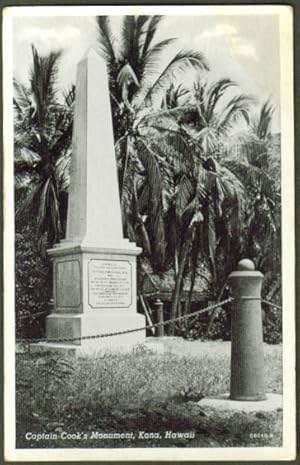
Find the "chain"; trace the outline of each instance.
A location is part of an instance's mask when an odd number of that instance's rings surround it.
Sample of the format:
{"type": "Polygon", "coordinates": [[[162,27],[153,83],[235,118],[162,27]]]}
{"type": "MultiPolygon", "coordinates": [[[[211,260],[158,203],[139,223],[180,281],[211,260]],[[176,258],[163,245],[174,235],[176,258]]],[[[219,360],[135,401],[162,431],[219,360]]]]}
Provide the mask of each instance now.
{"type": "Polygon", "coordinates": [[[44,315],[48,315],[50,313],[47,311],[42,311],[44,312],[40,312],[30,315],[23,315],[17,318],[17,321],[25,319],[33,319],[38,316],[44,315]]]}
{"type": "MultiPolygon", "coordinates": [[[[42,342],[63,343],[94,339],[111,337],[121,335],[127,334],[167,325],[173,322],[183,321],[194,317],[199,315],[203,313],[212,311],[215,309],[220,307],[225,304],[232,302],[234,299],[231,297],[227,299],[218,303],[192,313],[186,315],[180,316],[176,318],[153,324],[137,328],[124,330],[121,331],[95,335],[70,338],[48,339],[43,338],[35,339],[18,339],[17,342],[20,343],[33,343],[42,342]]],[[[250,296],[248,299],[251,300],[261,300],[261,302],[279,309],[283,308],[271,302],[255,297],[250,296]]],[[[44,314],[49,312],[40,312],[36,314],[31,316],[33,318],[38,315],[44,314]]],[[[247,297],[243,297],[237,300],[247,299],[247,297]]],[[[27,317],[27,316],[20,317],[21,320],[27,317]]]]}
{"type": "Polygon", "coordinates": [[[137,328],[124,330],[121,331],[95,335],[78,337],[71,338],[49,339],[42,338],[40,339],[18,339],[17,342],[20,343],[35,343],[39,342],[60,343],[74,342],[76,341],[96,339],[101,338],[105,338],[115,336],[122,335],[145,330],[162,326],[169,324],[173,322],[176,322],[191,318],[197,315],[210,311],[234,300],[231,296],[230,298],[216,304],[209,306],[204,309],[199,310],[195,312],[172,319],[150,325],[145,326],[137,328]]]}
{"type": "Polygon", "coordinates": [[[262,299],[261,302],[274,307],[278,309],[282,310],[282,307],[269,301],[265,300],[262,299]]]}
{"type": "Polygon", "coordinates": [[[241,296],[239,297],[235,297],[235,300],[239,301],[242,300],[261,300],[261,298],[256,296],[241,296]]]}

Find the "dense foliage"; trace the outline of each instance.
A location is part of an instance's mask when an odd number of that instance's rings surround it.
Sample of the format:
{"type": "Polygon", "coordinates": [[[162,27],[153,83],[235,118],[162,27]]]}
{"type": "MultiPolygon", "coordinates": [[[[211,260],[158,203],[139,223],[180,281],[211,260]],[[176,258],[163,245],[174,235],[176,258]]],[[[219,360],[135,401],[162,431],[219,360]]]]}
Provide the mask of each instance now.
{"type": "Polygon", "coordinates": [[[33,316],[36,314],[49,311],[49,303],[52,296],[51,271],[50,261],[46,256],[42,256],[35,240],[36,232],[33,225],[26,225],[21,230],[16,232],[15,243],[15,248],[16,252],[15,259],[15,270],[16,290],[15,294],[16,322],[16,332],[18,337],[27,338],[34,338],[43,336],[44,330],[45,315],[33,316]]]}
{"type": "MultiPolygon", "coordinates": [[[[161,56],[176,39],[155,42],[155,36],[163,18],[159,16],[127,16],[123,18],[120,40],[116,39],[108,16],[96,17],[99,49],[107,64],[110,90],[124,232],[125,236],[144,248],[139,267],[148,266],[157,274],[173,270],[175,278],[172,300],[171,317],[178,317],[184,284],[189,280],[189,298],[186,312],[190,310],[196,275],[205,270],[209,299],[216,301],[226,298],[226,279],[242,257],[251,258],[266,277],[262,296],[280,304],[281,281],[280,276],[281,251],[280,210],[280,136],[272,134],[271,127],[274,108],[270,101],[261,102],[241,92],[237,84],[227,77],[211,82],[207,58],[197,50],[180,50],[162,67],[161,56]],[[195,76],[192,84],[185,83],[185,72],[195,76]]],[[[33,46],[32,51],[33,62],[28,87],[15,81],[15,169],[17,240],[17,257],[25,249],[30,254],[24,245],[24,227],[35,217],[32,254],[36,249],[36,244],[42,245],[42,250],[63,238],[65,227],[73,111],[74,86],[62,99],[58,99],[57,75],[60,52],[41,57],[33,46]]],[[[230,314],[226,309],[213,315],[210,320],[194,322],[194,328],[185,328],[184,333],[196,337],[229,338],[230,314]]],[[[279,343],[281,332],[280,311],[266,309],[264,323],[265,341],[279,343]]],[[[182,333],[183,329],[171,325],[169,334],[182,333]]],[[[26,290],[22,288],[23,299],[31,302],[32,296],[25,299],[26,290]]],[[[43,267],[43,257],[36,264],[43,267]]],[[[26,303],[28,309],[36,306],[26,303]]]]}
{"type": "Polygon", "coordinates": [[[35,218],[37,230],[42,249],[59,241],[64,234],[66,205],[66,192],[68,180],[67,171],[70,161],[70,147],[72,132],[72,106],[74,98],[74,93],[73,89],[65,95],[64,102],[60,103],[58,96],[57,80],[58,64],[61,54],[60,52],[52,52],[45,56],[40,56],[34,46],[32,46],[32,66],[30,72],[29,87],[14,79],[14,113],[15,182],[16,200],[16,221],[25,224],[35,218]]]}

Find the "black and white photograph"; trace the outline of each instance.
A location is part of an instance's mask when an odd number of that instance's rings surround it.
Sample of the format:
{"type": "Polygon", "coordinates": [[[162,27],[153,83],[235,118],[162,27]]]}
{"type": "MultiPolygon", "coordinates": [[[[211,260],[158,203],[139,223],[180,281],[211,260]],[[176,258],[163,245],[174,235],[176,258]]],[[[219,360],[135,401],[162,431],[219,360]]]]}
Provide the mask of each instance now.
{"type": "Polygon", "coordinates": [[[290,6],[74,6],[5,8],[3,17],[4,121],[4,219],[5,459],[11,461],[74,460],[292,460],[295,456],[295,306],[293,84],[293,12],[290,6]]]}

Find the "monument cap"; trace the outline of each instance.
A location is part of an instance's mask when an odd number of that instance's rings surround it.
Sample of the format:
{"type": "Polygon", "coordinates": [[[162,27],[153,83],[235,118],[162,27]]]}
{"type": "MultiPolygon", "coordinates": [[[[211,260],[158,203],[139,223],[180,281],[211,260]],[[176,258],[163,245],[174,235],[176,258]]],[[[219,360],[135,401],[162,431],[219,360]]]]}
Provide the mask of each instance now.
{"type": "Polygon", "coordinates": [[[255,266],[253,261],[249,259],[244,259],[240,260],[237,266],[237,270],[240,271],[253,271],[255,270],[255,266]]]}
{"type": "Polygon", "coordinates": [[[100,61],[104,61],[99,54],[95,49],[94,47],[89,47],[91,48],[88,48],[81,59],[81,61],[82,61],[88,58],[92,58],[96,59],[100,61]]]}

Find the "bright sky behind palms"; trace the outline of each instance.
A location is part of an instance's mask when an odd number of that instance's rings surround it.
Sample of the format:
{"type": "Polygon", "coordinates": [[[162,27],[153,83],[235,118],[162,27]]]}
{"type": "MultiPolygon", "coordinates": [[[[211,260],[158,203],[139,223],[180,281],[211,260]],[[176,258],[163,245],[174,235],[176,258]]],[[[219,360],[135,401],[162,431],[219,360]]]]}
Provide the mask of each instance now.
{"type": "MultiPolygon", "coordinates": [[[[160,25],[156,37],[156,41],[171,37],[179,38],[174,45],[170,46],[161,59],[161,69],[175,53],[181,49],[194,49],[203,52],[209,61],[210,67],[209,78],[213,80],[223,77],[229,77],[238,83],[242,92],[257,95],[262,101],[270,96],[278,110],[280,101],[280,50],[278,17],[274,15],[259,15],[224,15],[166,16],[160,25]]],[[[60,86],[67,89],[75,80],[76,65],[90,46],[97,47],[97,28],[95,18],[90,16],[27,16],[25,17],[15,17],[13,22],[14,70],[15,76],[23,81],[27,81],[31,60],[31,44],[33,43],[41,54],[58,49],[63,49],[64,53],[61,59],[59,74],[60,86]]],[[[119,36],[121,18],[116,16],[112,20],[113,31],[119,36]]],[[[275,131],[279,131],[279,111],[277,111],[273,127],[275,131]]]]}

